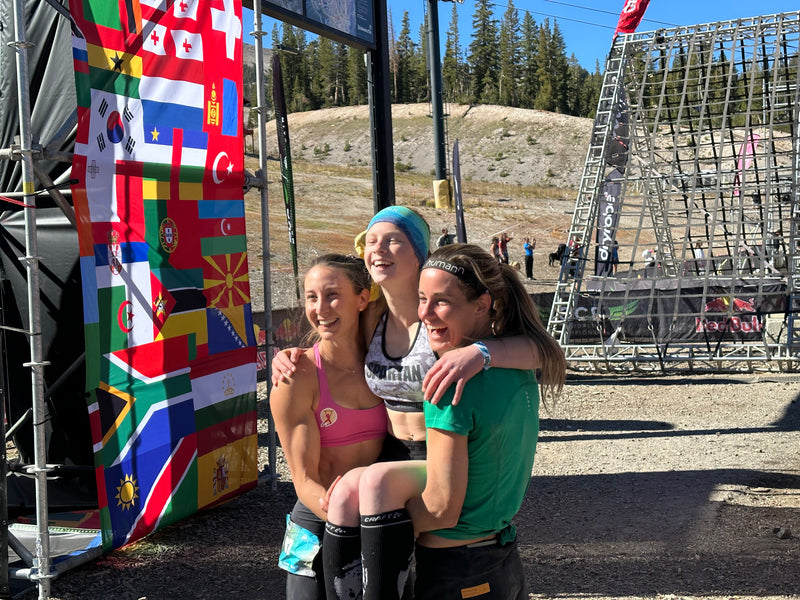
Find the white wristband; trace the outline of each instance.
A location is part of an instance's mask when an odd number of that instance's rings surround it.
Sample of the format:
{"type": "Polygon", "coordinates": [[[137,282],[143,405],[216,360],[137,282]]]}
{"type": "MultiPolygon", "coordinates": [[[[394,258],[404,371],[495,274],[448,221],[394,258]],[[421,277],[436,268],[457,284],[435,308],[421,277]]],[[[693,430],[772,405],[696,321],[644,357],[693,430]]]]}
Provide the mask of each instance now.
{"type": "Polygon", "coordinates": [[[477,341],[472,344],[477,347],[481,353],[484,359],[483,369],[488,370],[491,365],[491,355],[487,347],[483,341],[477,341]]]}

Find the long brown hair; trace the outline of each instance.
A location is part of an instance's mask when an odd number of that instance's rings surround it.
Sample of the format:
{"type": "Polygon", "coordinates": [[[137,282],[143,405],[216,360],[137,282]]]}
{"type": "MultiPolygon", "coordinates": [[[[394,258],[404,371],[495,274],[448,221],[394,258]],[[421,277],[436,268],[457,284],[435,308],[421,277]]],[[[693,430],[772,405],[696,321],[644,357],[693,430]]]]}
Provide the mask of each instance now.
{"type": "Polygon", "coordinates": [[[524,286],[516,269],[506,264],[500,263],[481,247],[470,244],[452,244],[436,250],[430,257],[431,261],[438,259],[449,262],[474,274],[474,281],[470,276],[468,284],[460,277],[459,282],[468,300],[472,301],[487,291],[492,299],[491,317],[493,334],[497,337],[525,335],[535,347],[542,359],[542,364],[539,374],[543,401],[547,406],[548,400],[555,400],[561,393],[566,375],[566,360],[563,351],[555,339],[549,334],[541,320],[538,310],[524,286]]]}

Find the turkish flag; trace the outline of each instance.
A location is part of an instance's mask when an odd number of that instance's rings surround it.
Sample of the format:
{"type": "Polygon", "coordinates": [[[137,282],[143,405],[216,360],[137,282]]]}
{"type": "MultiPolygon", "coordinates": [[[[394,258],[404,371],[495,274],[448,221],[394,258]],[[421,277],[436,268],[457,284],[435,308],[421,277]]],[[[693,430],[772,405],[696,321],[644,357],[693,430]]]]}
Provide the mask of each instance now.
{"type": "Polygon", "coordinates": [[[614,36],[615,37],[621,33],[634,33],[643,17],[650,0],[625,0],[614,36]]]}

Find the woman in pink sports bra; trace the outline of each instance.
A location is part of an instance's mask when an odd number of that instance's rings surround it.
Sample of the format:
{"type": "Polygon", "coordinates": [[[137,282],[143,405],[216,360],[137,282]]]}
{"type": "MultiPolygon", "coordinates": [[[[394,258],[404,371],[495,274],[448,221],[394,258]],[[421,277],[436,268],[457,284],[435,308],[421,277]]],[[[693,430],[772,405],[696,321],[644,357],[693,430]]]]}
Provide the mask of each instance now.
{"type": "Polygon", "coordinates": [[[367,388],[363,367],[365,352],[364,336],[361,330],[361,317],[368,304],[370,279],[362,259],[329,253],[315,260],[305,276],[305,313],[318,341],[301,355],[295,374],[288,383],[272,391],[270,403],[280,441],[288,463],[298,500],[289,518],[279,565],[288,571],[286,594],[287,600],[324,599],[325,595],[320,547],[327,515],[323,502],[327,490],[336,478],[354,468],[372,464],[380,453],[387,430],[387,414],[382,400],[367,388]]]}

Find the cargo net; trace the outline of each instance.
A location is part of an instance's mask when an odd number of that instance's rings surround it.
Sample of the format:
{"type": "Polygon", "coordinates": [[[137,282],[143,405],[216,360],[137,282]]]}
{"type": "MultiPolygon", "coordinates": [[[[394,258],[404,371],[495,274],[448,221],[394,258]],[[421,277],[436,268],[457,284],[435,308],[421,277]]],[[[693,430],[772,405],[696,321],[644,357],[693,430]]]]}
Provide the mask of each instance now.
{"type": "Polygon", "coordinates": [[[589,362],[595,366],[661,368],[679,362],[698,367],[700,363],[719,369],[765,362],[784,370],[795,367],[799,342],[795,319],[798,289],[798,136],[800,12],[621,36],[610,51],[596,120],[548,325],[565,350],[572,366],[589,362]]]}

